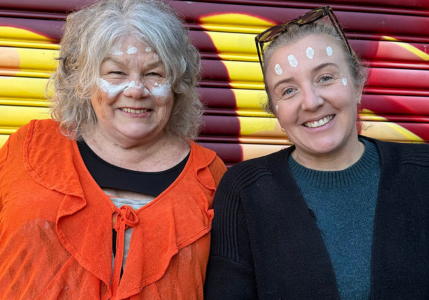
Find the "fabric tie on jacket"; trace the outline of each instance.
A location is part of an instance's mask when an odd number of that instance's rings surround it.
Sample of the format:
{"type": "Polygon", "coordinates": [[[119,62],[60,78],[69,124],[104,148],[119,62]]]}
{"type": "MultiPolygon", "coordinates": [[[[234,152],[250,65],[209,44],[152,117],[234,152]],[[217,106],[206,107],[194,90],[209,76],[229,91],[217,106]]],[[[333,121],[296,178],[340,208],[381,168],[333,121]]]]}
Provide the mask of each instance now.
{"type": "Polygon", "coordinates": [[[138,224],[138,217],[133,208],[127,205],[123,205],[117,212],[116,217],[116,224],[113,226],[117,233],[116,252],[116,256],[114,262],[113,274],[112,285],[112,294],[115,295],[119,286],[124,252],[124,242],[125,230],[138,224]]]}

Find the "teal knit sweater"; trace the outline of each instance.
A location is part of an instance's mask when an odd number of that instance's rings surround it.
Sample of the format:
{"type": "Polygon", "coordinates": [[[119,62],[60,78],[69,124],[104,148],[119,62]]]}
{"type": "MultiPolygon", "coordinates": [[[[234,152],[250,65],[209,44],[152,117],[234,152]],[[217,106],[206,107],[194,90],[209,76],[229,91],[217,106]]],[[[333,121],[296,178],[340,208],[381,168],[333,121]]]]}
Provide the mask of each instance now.
{"type": "Polygon", "coordinates": [[[365,145],[365,151],[360,160],[347,169],[339,171],[319,171],[308,169],[300,165],[290,156],[289,161],[290,168],[295,179],[309,208],[313,213],[331,259],[340,293],[341,299],[370,299],[370,284],[371,250],[374,225],[374,220],[380,174],[380,159],[375,145],[369,141],[361,140],[365,145]]]}

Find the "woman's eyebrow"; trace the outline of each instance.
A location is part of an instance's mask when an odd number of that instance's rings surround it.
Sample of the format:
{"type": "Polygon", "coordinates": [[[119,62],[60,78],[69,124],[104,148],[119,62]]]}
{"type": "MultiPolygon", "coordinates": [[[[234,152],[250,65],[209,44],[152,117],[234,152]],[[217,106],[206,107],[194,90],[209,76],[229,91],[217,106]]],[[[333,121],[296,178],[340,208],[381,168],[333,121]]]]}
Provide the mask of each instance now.
{"type": "Polygon", "coordinates": [[[121,66],[124,66],[124,62],[117,59],[113,57],[109,56],[108,56],[102,61],[104,62],[111,61],[121,66]]]}
{"type": "Polygon", "coordinates": [[[274,90],[280,85],[284,83],[288,83],[293,81],[293,77],[288,77],[290,78],[286,78],[279,81],[274,85],[273,90],[274,90]]]}
{"type": "Polygon", "coordinates": [[[331,66],[336,67],[334,68],[339,69],[338,65],[334,63],[328,62],[329,63],[324,63],[320,65],[319,65],[312,69],[312,73],[315,73],[326,67],[331,66]]]}

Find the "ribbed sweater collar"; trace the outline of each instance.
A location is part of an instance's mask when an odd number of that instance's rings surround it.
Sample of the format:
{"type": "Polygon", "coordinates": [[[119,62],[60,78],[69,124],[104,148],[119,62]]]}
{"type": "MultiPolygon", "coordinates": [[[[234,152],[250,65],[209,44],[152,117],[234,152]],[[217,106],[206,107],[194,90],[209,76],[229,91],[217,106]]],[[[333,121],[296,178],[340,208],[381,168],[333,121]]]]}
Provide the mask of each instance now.
{"type": "Polygon", "coordinates": [[[380,164],[379,154],[375,146],[372,142],[362,139],[359,140],[365,144],[365,149],[361,158],[353,165],[346,169],[338,171],[320,171],[306,168],[295,161],[290,154],[288,161],[291,172],[296,180],[305,180],[309,185],[321,187],[342,187],[352,185],[366,176],[370,170],[376,167],[380,164]]]}

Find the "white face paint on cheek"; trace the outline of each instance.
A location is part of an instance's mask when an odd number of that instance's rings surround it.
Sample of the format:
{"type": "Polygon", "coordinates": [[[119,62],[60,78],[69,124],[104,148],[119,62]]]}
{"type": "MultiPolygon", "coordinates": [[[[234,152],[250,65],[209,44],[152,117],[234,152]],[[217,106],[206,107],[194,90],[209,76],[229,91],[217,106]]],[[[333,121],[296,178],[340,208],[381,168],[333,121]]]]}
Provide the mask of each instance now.
{"type": "Polygon", "coordinates": [[[328,55],[329,56],[331,56],[333,54],[333,50],[329,45],[326,49],[326,51],[328,55]]]}
{"type": "Polygon", "coordinates": [[[306,50],[306,55],[309,59],[313,59],[314,55],[314,49],[313,49],[310,47],[309,46],[306,50]]]}
{"type": "Polygon", "coordinates": [[[147,46],[145,49],[146,52],[151,52],[152,51],[151,47],[147,46]]]}
{"type": "Polygon", "coordinates": [[[282,74],[282,70],[279,64],[276,64],[275,66],[275,70],[276,74],[281,75],[282,74]]]}
{"type": "Polygon", "coordinates": [[[153,57],[155,61],[159,61],[159,56],[155,53],[153,53],[153,57]]]}
{"type": "Polygon", "coordinates": [[[127,54],[133,54],[137,53],[137,48],[132,46],[128,46],[127,49],[127,54]]]}
{"type": "Polygon", "coordinates": [[[346,86],[347,84],[347,80],[348,79],[344,78],[342,80],[343,85],[346,86]]]}
{"type": "Polygon", "coordinates": [[[103,79],[100,79],[98,84],[99,86],[102,91],[107,93],[109,98],[112,98],[116,96],[121,92],[126,89],[129,85],[129,83],[128,82],[120,84],[121,85],[115,85],[111,84],[103,79]]]}
{"type": "Polygon", "coordinates": [[[298,63],[298,62],[294,55],[289,55],[288,58],[289,64],[293,67],[297,67],[298,63]]]}
{"type": "Polygon", "coordinates": [[[278,111],[278,105],[276,105],[275,108],[276,111],[278,111]]]}
{"type": "Polygon", "coordinates": [[[151,94],[156,97],[161,104],[165,104],[167,102],[168,98],[168,94],[171,90],[171,86],[169,82],[167,82],[163,84],[159,84],[158,86],[153,85],[155,86],[152,89],[151,94]]]}

